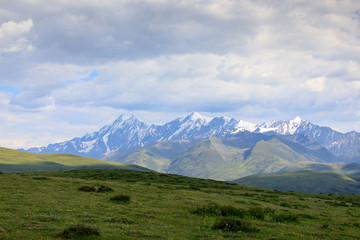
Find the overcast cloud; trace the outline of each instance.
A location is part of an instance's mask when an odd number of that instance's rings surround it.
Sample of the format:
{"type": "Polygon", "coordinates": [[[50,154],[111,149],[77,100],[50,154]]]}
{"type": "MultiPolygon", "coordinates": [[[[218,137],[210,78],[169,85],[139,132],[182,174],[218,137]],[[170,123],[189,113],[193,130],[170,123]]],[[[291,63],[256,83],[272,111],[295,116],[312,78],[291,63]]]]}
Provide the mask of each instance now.
{"type": "Polygon", "coordinates": [[[133,0],[77,0],[13,0],[0,2],[0,146],[15,148],[40,146],[81,136],[111,122],[122,113],[129,111],[148,123],[163,123],[192,111],[197,111],[207,116],[224,115],[256,123],[274,119],[289,120],[298,116],[320,125],[327,125],[344,132],[354,130],[360,131],[360,0],[325,0],[321,1],[299,0],[264,0],[220,1],[184,0],[180,1],[158,0],[137,1],[133,0]]]}

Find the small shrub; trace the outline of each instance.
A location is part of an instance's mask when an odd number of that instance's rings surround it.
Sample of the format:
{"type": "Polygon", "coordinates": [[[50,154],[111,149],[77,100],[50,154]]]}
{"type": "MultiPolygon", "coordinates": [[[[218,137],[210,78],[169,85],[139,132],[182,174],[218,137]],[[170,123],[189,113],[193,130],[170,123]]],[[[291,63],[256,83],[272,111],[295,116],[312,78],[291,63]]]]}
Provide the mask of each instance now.
{"type": "Polygon", "coordinates": [[[316,217],[308,214],[299,214],[298,216],[305,219],[316,219],[316,217]]]}
{"type": "Polygon", "coordinates": [[[77,225],[73,225],[67,228],[57,235],[58,236],[56,237],[69,239],[74,238],[78,238],[86,236],[92,236],[90,235],[99,236],[100,234],[100,232],[98,230],[86,225],[79,224],[77,225]]]}
{"type": "Polygon", "coordinates": [[[37,177],[33,177],[34,180],[49,180],[49,178],[41,176],[37,177]]]}
{"type": "Polygon", "coordinates": [[[298,222],[299,216],[297,215],[292,214],[288,213],[281,213],[279,214],[274,214],[272,217],[275,222],[298,222]]]}
{"type": "Polygon", "coordinates": [[[322,229],[326,229],[330,226],[329,225],[328,223],[324,223],[321,227],[322,229]]]}
{"type": "Polygon", "coordinates": [[[280,202],[280,206],[290,208],[292,207],[292,205],[286,202],[282,202],[281,204],[280,202]]]}
{"type": "Polygon", "coordinates": [[[258,232],[259,230],[251,226],[251,223],[242,219],[236,219],[227,217],[217,218],[212,228],[212,229],[217,230],[229,231],[234,232],[242,231],[243,232],[247,232],[251,233],[258,232]]]}
{"type": "Polygon", "coordinates": [[[78,188],[79,191],[88,192],[92,192],[96,191],[95,187],[91,186],[82,186],[78,188]]]}
{"type": "Polygon", "coordinates": [[[198,187],[193,185],[190,185],[189,188],[189,190],[201,191],[201,188],[198,187]]]}
{"type": "Polygon", "coordinates": [[[116,195],[110,198],[111,201],[118,202],[126,203],[130,202],[131,197],[127,195],[121,194],[117,194],[119,195],[116,195]]]}
{"type": "Polygon", "coordinates": [[[101,185],[98,189],[97,192],[100,193],[106,192],[110,192],[115,191],[111,188],[106,186],[101,185]]]}
{"type": "Polygon", "coordinates": [[[339,207],[337,206],[344,207],[349,207],[346,202],[342,201],[341,202],[339,201],[340,202],[335,201],[332,203],[330,203],[330,206],[339,207]]]}

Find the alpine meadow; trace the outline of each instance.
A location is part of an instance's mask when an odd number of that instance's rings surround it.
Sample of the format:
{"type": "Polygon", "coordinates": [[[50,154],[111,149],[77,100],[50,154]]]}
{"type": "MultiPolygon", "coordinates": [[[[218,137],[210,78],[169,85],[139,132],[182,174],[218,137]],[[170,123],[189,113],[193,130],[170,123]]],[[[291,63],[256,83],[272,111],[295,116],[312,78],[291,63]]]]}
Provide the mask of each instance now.
{"type": "Polygon", "coordinates": [[[75,0],[1,0],[0,5],[0,240],[49,240],[53,239],[104,240],[135,240],[139,239],[176,240],[228,240],[232,239],[297,240],[360,240],[360,0],[205,0],[75,0]]]}

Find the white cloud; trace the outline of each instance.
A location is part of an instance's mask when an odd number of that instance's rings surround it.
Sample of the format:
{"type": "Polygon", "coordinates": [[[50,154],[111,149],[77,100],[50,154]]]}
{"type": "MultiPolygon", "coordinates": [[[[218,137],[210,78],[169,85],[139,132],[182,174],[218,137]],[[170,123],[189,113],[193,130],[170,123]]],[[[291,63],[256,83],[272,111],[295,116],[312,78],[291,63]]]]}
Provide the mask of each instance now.
{"type": "Polygon", "coordinates": [[[0,30],[0,53],[4,53],[8,52],[8,53],[21,51],[25,49],[32,49],[32,47],[27,38],[24,37],[24,34],[28,33],[33,27],[33,23],[32,19],[28,19],[28,20],[17,23],[13,21],[9,21],[2,24],[1,23],[0,30]]]}
{"type": "Polygon", "coordinates": [[[316,92],[320,92],[324,91],[325,87],[326,79],[327,78],[321,77],[317,78],[314,78],[309,80],[302,84],[300,85],[306,88],[311,91],[316,92]]]}

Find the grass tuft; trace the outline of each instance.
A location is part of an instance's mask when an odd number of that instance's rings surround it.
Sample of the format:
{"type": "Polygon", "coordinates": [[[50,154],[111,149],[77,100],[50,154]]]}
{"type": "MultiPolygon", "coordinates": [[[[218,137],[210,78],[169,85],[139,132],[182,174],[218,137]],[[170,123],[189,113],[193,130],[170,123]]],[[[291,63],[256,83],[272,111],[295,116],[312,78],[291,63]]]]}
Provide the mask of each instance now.
{"type": "Polygon", "coordinates": [[[226,205],[228,206],[224,206],[220,207],[221,216],[228,216],[241,217],[241,218],[247,215],[247,211],[243,209],[240,209],[232,206],[226,205]]]}
{"type": "Polygon", "coordinates": [[[35,180],[49,180],[49,178],[41,176],[36,176],[32,178],[35,180]]]}
{"type": "Polygon", "coordinates": [[[57,235],[58,238],[62,238],[69,239],[78,238],[88,236],[99,236],[100,234],[101,233],[97,229],[81,224],[77,224],[79,225],[73,225],[67,228],[57,235]]]}
{"type": "Polygon", "coordinates": [[[110,198],[110,200],[116,202],[129,203],[131,198],[130,196],[122,194],[117,194],[119,195],[115,195],[110,198]]]}
{"type": "Polygon", "coordinates": [[[191,211],[191,213],[202,216],[219,216],[221,215],[220,206],[216,204],[208,204],[210,205],[199,206],[194,210],[191,211]]]}
{"type": "Polygon", "coordinates": [[[227,217],[217,218],[212,228],[212,229],[217,230],[227,231],[236,232],[241,231],[250,233],[259,232],[259,229],[252,227],[250,222],[247,221],[243,219],[236,219],[227,217]]]}
{"type": "Polygon", "coordinates": [[[112,192],[115,190],[111,188],[103,185],[102,185],[98,188],[97,192],[99,193],[108,192],[112,192]]]}
{"type": "Polygon", "coordinates": [[[299,216],[294,214],[288,213],[279,213],[281,214],[276,214],[272,215],[273,220],[276,222],[298,222],[299,216]]]}
{"type": "Polygon", "coordinates": [[[96,191],[95,187],[91,186],[82,186],[78,188],[79,191],[88,192],[92,192],[96,191]]]}
{"type": "Polygon", "coordinates": [[[274,214],[275,210],[272,209],[267,207],[268,208],[264,208],[259,206],[254,206],[256,207],[251,207],[248,211],[250,216],[251,216],[257,219],[264,220],[266,214],[274,214]]]}

